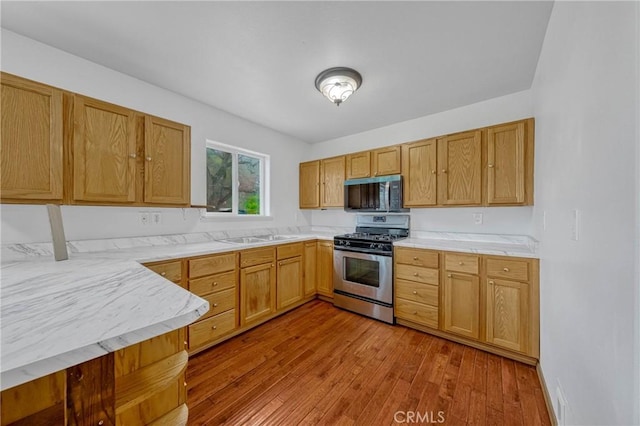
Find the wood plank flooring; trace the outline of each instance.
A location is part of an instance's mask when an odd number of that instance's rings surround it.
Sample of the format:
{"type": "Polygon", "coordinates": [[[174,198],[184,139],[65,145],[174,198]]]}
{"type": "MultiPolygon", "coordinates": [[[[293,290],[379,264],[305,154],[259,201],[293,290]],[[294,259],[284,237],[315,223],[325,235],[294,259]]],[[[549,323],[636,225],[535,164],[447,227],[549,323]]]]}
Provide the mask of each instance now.
{"type": "Polygon", "coordinates": [[[335,308],[331,304],[316,300],[200,354],[190,360],[187,372],[189,416],[189,425],[249,424],[254,425],[378,425],[434,423],[454,425],[550,425],[540,384],[533,367],[400,326],[392,326],[335,308]]]}

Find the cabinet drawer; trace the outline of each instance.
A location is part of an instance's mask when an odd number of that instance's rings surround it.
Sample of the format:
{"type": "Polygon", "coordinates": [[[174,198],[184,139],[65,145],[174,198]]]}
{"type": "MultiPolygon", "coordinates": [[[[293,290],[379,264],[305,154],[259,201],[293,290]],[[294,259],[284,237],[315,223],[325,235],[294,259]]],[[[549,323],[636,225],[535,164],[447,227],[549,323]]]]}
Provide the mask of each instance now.
{"type": "Polygon", "coordinates": [[[240,258],[241,260],[240,264],[242,268],[250,266],[262,264],[267,263],[272,263],[275,261],[275,257],[276,251],[274,247],[267,247],[261,248],[248,250],[241,252],[240,258]]]}
{"type": "Polygon", "coordinates": [[[209,302],[210,308],[208,312],[198,320],[202,320],[232,309],[236,308],[236,296],[237,292],[235,288],[212,293],[202,297],[209,302]]]}
{"type": "Polygon", "coordinates": [[[298,256],[302,256],[303,252],[303,243],[295,243],[293,244],[289,244],[277,246],[277,259],[279,260],[298,256]]]}
{"type": "Polygon", "coordinates": [[[236,267],[236,253],[220,254],[203,258],[189,260],[189,278],[193,278],[234,270],[236,267]]]}
{"type": "Polygon", "coordinates": [[[439,287],[434,285],[416,283],[416,282],[402,280],[398,279],[395,286],[395,293],[397,298],[404,299],[437,307],[439,303],[438,295],[439,287]]]}
{"type": "Polygon", "coordinates": [[[486,258],[486,268],[487,276],[498,278],[505,278],[523,281],[528,281],[530,276],[529,271],[529,262],[525,260],[514,260],[498,258],[486,258]]]}
{"type": "Polygon", "coordinates": [[[395,250],[395,258],[397,263],[434,268],[439,268],[439,252],[431,251],[420,249],[416,249],[401,247],[397,247],[395,250]]]}
{"type": "Polygon", "coordinates": [[[162,276],[168,280],[179,283],[181,281],[182,271],[181,273],[182,267],[181,261],[172,261],[174,262],[169,262],[158,264],[144,265],[149,269],[153,271],[162,276]]]}
{"type": "Polygon", "coordinates": [[[206,344],[215,340],[234,330],[236,327],[236,309],[231,310],[214,316],[202,321],[193,324],[188,327],[189,333],[189,348],[193,349],[206,344]]]}
{"type": "Polygon", "coordinates": [[[438,328],[438,308],[432,306],[401,299],[396,299],[395,314],[397,318],[404,319],[433,328],[438,328]]]}
{"type": "Polygon", "coordinates": [[[476,274],[476,276],[479,272],[479,256],[475,255],[458,254],[450,253],[445,253],[445,268],[447,271],[464,272],[462,273],[476,274]]]}
{"type": "Polygon", "coordinates": [[[438,269],[434,269],[402,264],[396,265],[395,276],[398,279],[410,280],[428,284],[437,285],[439,284],[439,273],[438,269]]]}
{"type": "Polygon", "coordinates": [[[233,271],[192,280],[189,281],[189,291],[198,295],[203,296],[213,292],[217,292],[218,291],[236,287],[237,280],[235,271],[233,271]]]}

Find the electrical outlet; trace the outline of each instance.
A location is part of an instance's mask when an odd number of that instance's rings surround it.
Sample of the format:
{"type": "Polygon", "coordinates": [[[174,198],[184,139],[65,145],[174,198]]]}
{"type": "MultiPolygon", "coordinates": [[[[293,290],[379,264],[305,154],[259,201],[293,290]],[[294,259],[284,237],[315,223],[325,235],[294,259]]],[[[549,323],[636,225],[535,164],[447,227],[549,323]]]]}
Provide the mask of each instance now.
{"type": "Polygon", "coordinates": [[[155,226],[157,226],[161,224],[162,222],[162,213],[160,212],[152,212],[151,215],[151,224],[155,226]]]}
{"type": "Polygon", "coordinates": [[[558,423],[558,426],[566,426],[566,420],[568,404],[561,389],[560,384],[556,388],[556,415],[558,423]]]}
{"type": "Polygon", "coordinates": [[[139,223],[144,226],[148,225],[150,222],[150,214],[147,212],[139,212],[139,223]]]}
{"type": "Polygon", "coordinates": [[[573,211],[572,209],[571,220],[571,239],[575,241],[579,240],[580,231],[580,227],[581,211],[576,209],[574,209],[573,211]]]}
{"type": "Polygon", "coordinates": [[[479,225],[481,225],[483,222],[483,214],[481,213],[474,213],[473,216],[474,224],[479,225]]]}

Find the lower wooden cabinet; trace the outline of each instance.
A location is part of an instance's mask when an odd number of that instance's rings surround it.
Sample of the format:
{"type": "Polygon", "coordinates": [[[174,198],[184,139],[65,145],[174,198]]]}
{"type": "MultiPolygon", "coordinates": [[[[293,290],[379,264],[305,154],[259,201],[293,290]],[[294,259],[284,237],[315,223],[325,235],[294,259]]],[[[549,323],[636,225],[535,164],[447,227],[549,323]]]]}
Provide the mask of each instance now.
{"type": "Polygon", "coordinates": [[[499,279],[486,279],[487,292],[486,305],[486,339],[488,343],[511,350],[527,353],[529,348],[529,337],[530,333],[529,314],[530,310],[529,303],[529,284],[499,279]]]}
{"type": "Polygon", "coordinates": [[[317,247],[316,241],[304,242],[304,297],[310,297],[316,295],[316,289],[317,271],[316,267],[317,247]]]}
{"type": "Polygon", "coordinates": [[[169,424],[177,426],[186,425],[188,414],[185,375],[188,359],[185,349],[185,336],[182,328],[69,368],[6,390],[1,393],[1,425],[131,425],[135,426],[169,424]]]}
{"type": "Polygon", "coordinates": [[[443,310],[444,314],[443,329],[445,331],[473,339],[480,339],[480,286],[479,277],[466,274],[447,272],[443,282],[443,310]]]}
{"type": "Polygon", "coordinates": [[[325,297],[333,298],[333,243],[329,241],[318,241],[317,246],[317,293],[325,297]]]}
{"type": "Polygon", "coordinates": [[[396,247],[394,277],[395,313],[398,323],[412,327],[444,337],[533,364],[539,357],[539,260],[534,259],[449,252],[440,252],[432,250],[396,247]]]}
{"type": "Polygon", "coordinates": [[[236,329],[236,310],[232,309],[219,314],[211,316],[203,320],[197,322],[189,326],[189,346],[190,350],[199,348],[217,340],[236,329]]]}
{"type": "Polygon", "coordinates": [[[264,264],[243,268],[241,270],[240,287],[241,291],[240,298],[240,316],[241,326],[245,326],[263,319],[270,316],[276,312],[276,271],[274,263],[269,262],[264,264]]]}
{"type": "Polygon", "coordinates": [[[296,257],[278,262],[277,273],[277,278],[278,282],[277,289],[277,309],[280,310],[296,303],[303,299],[302,276],[302,257],[296,257]]]}

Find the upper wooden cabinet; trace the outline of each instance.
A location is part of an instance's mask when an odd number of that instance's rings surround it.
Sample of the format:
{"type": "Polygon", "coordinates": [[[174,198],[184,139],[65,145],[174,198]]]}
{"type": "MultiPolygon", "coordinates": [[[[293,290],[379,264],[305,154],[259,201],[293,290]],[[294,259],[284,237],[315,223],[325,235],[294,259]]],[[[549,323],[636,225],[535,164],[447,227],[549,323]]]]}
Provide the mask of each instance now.
{"type": "Polygon", "coordinates": [[[350,179],[365,178],[371,176],[371,151],[362,152],[346,155],[346,179],[350,179]]]}
{"type": "Polygon", "coordinates": [[[401,174],[401,147],[399,145],[373,150],[371,153],[371,167],[373,176],[380,176],[397,174],[401,174]]]}
{"type": "Polygon", "coordinates": [[[401,173],[401,147],[398,145],[369,151],[350,154],[346,156],[346,179],[351,179],[390,175],[401,173]]]}
{"type": "Polygon", "coordinates": [[[63,94],[61,90],[7,74],[1,72],[1,107],[2,111],[0,144],[1,158],[0,196],[2,201],[31,202],[35,203],[63,200],[63,94]]]}
{"type": "Polygon", "coordinates": [[[0,194],[2,202],[33,203],[55,202],[67,204],[132,205],[175,205],[186,206],[190,204],[190,127],[112,104],[2,73],[1,77],[2,103],[1,173],[0,194]]]}
{"type": "Polygon", "coordinates": [[[345,156],[340,156],[321,160],[320,165],[320,207],[344,207],[344,191],[345,169],[345,156]]]}
{"type": "Polygon", "coordinates": [[[533,204],[533,119],[529,119],[512,123],[486,128],[486,201],[487,205],[514,204],[533,204]]]}
{"type": "Polygon", "coordinates": [[[310,208],[320,208],[320,160],[310,161],[311,162],[300,163],[299,168],[299,206],[301,209],[310,208]]]}
{"type": "Polygon", "coordinates": [[[73,200],[80,202],[123,203],[177,205],[188,205],[190,198],[190,127],[182,124],[151,116],[141,114],[129,109],[75,94],[74,101],[75,122],[73,142],[73,200]]]}
{"type": "Polygon", "coordinates": [[[434,139],[430,139],[402,145],[402,173],[404,181],[403,184],[403,198],[405,207],[419,207],[436,205],[437,201],[436,183],[437,181],[437,141],[434,139]]]}
{"type": "Polygon", "coordinates": [[[145,116],[145,163],[144,174],[145,178],[144,193],[144,202],[149,203],[174,204],[190,204],[190,127],[156,117],[145,116]]]}
{"type": "Polygon", "coordinates": [[[466,132],[451,135],[438,139],[438,203],[444,205],[476,205],[481,203],[481,191],[482,175],[481,162],[482,140],[481,131],[466,132]]]}
{"type": "Polygon", "coordinates": [[[73,200],[121,203],[134,202],[136,197],[135,179],[136,175],[136,125],[135,112],[125,108],[82,96],[76,95],[74,99],[73,174],[73,200]]]}

